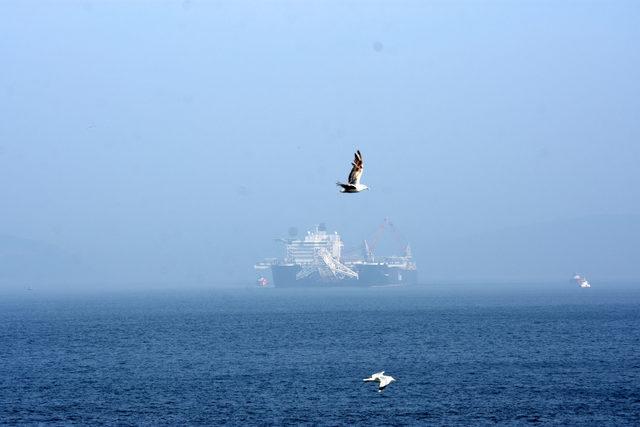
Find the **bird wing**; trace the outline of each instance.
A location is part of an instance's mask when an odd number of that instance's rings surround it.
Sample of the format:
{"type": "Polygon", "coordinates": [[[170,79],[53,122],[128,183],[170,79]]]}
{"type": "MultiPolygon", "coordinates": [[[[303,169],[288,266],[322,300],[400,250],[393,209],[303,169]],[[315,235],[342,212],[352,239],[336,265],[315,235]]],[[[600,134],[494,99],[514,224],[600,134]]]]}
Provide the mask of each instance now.
{"type": "Polygon", "coordinates": [[[376,373],[372,374],[369,378],[364,379],[363,381],[378,381],[380,378],[384,373],[384,371],[383,371],[376,373]]]}
{"type": "Polygon", "coordinates": [[[353,185],[357,185],[359,183],[361,176],[363,172],[363,162],[362,155],[358,149],[354,155],[354,159],[352,163],[352,169],[349,175],[348,179],[348,183],[353,185]]]}
{"type": "Polygon", "coordinates": [[[394,379],[390,376],[386,376],[382,375],[379,379],[380,381],[379,388],[380,390],[384,388],[391,383],[394,379]]]}

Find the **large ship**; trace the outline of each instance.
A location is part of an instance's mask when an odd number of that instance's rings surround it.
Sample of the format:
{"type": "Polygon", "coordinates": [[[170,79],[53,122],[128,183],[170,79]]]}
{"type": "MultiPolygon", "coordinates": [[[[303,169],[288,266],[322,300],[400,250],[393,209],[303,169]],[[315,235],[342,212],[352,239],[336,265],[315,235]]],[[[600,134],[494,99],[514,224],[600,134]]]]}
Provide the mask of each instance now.
{"type": "MultiPolygon", "coordinates": [[[[320,224],[301,238],[297,237],[293,228],[288,239],[279,239],[284,245],[285,250],[283,259],[271,258],[258,263],[254,267],[262,277],[269,269],[272,275],[272,283],[277,287],[346,286],[355,286],[359,287],[412,284],[417,282],[417,270],[408,244],[404,245],[404,255],[381,257],[374,256],[373,246],[365,241],[359,251],[360,255],[343,254],[343,242],[338,232],[328,233],[325,224],[320,224]]],[[[385,220],[378,231],[394,227],[389,220],[385,220]]]]}

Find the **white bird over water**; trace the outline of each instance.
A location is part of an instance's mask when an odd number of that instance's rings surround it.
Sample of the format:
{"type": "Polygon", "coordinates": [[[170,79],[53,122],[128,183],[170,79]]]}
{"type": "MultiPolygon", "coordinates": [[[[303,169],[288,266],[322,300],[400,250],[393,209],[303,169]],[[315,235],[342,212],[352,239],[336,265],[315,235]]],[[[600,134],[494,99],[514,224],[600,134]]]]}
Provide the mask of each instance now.
{"type": "Polygon", "coordinates": [[[366,378],[362,380],[366,382],[379,381],[379,385],[378,390],[380,392],[392,382],[396,380],[391,376],[384,375],[384,371],[380,371],[382,372],[375,373],[370,376],[372,377],[366,378]]]}
{"type": "Polygon", "coordinates": [[[362,175],[363,171],[363,161],[362,156],[359,150],[357,150],[354,156],[354,159],[352,163],[352,169],[349,175],[348,179],[348,183],[345,184],[340,182],[336,182],[338,186],[342,187],[341,192],[344,193],[355,193],[363,191],[368,189],[368,186],[360,184],[360,179],[362,175]]]}

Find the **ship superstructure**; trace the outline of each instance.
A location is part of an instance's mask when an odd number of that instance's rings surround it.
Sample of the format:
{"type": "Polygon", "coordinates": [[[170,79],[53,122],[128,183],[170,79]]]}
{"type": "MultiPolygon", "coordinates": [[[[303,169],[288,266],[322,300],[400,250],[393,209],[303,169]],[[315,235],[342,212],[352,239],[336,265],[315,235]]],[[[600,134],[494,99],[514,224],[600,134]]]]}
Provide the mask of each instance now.
{"type": "Polygon", "coordinates": [[[284,243],[284,257],[280,259],[268,259],[255,265],[256,270],[263,271],[267,269],[271,270],[273,282],[276,287],[301,286],[364,286],[415,283],[417,279],[417,272],[409,246],[407,245],[403,256],[382,257],[378,258],[374,257],[371,247],[365,241],[363,245],[363,257],[344,257],[342,252],[344,245],[338,232],[328,233],[325,224],[320,224],[301,238],[293,237],[278,240],[284,243]]]}
{"type": "Polygon", "coordinates": [[[587,279],[585,277],[578,274],[575,274],[573,278],[577,284],[580,288],[590,288],[591,286],[587,279]]]}

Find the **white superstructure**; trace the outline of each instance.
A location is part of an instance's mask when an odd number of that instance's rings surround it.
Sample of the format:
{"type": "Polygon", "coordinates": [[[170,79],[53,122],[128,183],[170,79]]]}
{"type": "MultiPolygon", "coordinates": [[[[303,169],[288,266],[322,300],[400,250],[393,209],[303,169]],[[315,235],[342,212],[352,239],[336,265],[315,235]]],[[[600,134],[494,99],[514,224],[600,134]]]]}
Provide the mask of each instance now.
{"type": "Polygon", "coordinates": [[[295,239],[287,240],[285,246],[285,255],[284,259],[285,263],[300,265],[301,269],[296,275],[296,279],[300,280],[317,272],[320,277],[327,280],[349,278],[358,278],[358,273],[341,262],[341,252],[344,245],[340,237],[336,232],[332,233],[328,233],[324,225],[320,224],[313,230],[307,232],[303,239],[295,239]]]}
{"type": "Polygon", "coordinates": [[[287,240],[285,247],[285,262],[290,263],[299,264],[314,263],[316,259],[316,252],[321,249],[329,254],[336,260],[340,260],[341,256],[341,250],[344,245],[339,235],[335,231],[333,234],[327,233],[326,229],[322,224],[315,227],[315,229],[307,232],[303,239],[287,240]]]}
{"type": "Polygon", "coordinates": [[[590,288],[591,286],[587,279],[584,277],[578,274],[577,274],[572,278],[575,280],[579,287],[584,288],[590,288]]]}

